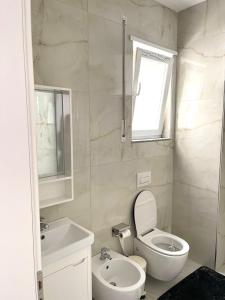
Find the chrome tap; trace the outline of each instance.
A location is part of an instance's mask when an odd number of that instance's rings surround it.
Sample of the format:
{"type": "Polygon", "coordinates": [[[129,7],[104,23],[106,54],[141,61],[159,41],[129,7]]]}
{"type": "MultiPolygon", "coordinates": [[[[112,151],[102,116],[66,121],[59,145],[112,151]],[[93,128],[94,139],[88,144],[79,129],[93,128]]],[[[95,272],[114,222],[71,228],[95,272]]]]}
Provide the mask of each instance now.
{"type": "Polygon", "coordinates": [[[100,254],[101,252],[100,259],[100,260],[104,260],[108,259],[111,260],[112,258],[108,252],[109,252],[109,249],[108,249],[104,247],[102,248],[101,249],[100,254]]]}
{"type": "Polygon", "coordinates": [[[44,217],[40,217],[40,231],[42,232],[50,227],[49,226],[47,223],[44,223],[45,218],[44,217]]]}

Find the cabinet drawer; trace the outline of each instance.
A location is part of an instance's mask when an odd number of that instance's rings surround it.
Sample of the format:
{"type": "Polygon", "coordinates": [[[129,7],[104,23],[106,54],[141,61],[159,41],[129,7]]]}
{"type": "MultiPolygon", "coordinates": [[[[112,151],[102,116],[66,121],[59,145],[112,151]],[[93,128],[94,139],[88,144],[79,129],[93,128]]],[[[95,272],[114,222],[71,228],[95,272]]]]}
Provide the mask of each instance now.
{"type": "Polygon", "coordinates": [[[44,294],[45,300],[89,300],[88,289],[88,259],[84,259],[79,262],[75,264],[72,264],[56,272],[49,275],[44,278],[44,294]]]}

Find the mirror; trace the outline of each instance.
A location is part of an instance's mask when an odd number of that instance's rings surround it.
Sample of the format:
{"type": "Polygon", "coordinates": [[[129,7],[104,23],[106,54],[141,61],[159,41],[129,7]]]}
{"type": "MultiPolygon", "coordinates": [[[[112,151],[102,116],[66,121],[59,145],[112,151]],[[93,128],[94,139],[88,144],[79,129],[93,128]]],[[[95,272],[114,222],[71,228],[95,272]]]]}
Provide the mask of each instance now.
{"type": "Polygon", "coordinates": [[[72,114],[71,99],[71,90],[44,86],[36,86],[35,91],[36,115],[36,132],[37,154],[37,159],[39,182],[39,189],[40,207],[43,208],[73,200],[73,166],[72,152],[72,122],[71,118],[72,114]]]}
{"type": "Polygon", "coordinates": [[[65,127],[68,127],[68,123],[70,118],[69,93],[65,91],[53,90],[37,87],[35,90],[36,112],[36,121],[37,143],[37,156],[38,172],[39,178],[45,178],[55,176],[68,176],[68,158],[65,154],[69,148],[68,141],[69,141],[65,133],[65,127]]]}

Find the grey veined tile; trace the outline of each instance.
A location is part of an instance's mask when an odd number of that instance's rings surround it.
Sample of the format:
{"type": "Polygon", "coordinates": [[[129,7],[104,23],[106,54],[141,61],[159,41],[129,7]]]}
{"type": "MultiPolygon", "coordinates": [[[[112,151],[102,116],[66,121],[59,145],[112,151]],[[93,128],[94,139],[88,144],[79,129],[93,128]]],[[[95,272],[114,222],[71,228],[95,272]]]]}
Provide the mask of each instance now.
{"type": "Polygon", "coordinates": [[[88,30],[87,23],[87,12],[84,11],[73,6],[69,5],[64,1],[54,0],[43,1],[43,5],[39,9],[39,15],[43,15],[42,32],[40,43],[47,45],[52,46],[64,43],[71,43],[81,41],[87,41],[88,30]]]}
{"type": "Polygon", "coordinates": [[[101,230],[107,227],[123,222],[130,220],[132,204],[137,193],[136,186],[136,167],[135,163],[131,162],[124,162],[122,163],[117,163],[109,164],[93,167],[91,171],[91,190],[92,208],[92,212],[93,216],[98,216],[98,218],[93,218],[93,230],[101,230]]]}
{"type": "Polygon", "coordinates": [[[55,86],[71,88],[76,91],[84,91],[84,92],[88,90],[88,47],[87,43],[72,43],[64,44],[56,46],[46,46],[42,45],[37,48],[35,52],[35,59],[34,64],[35,70],[35,83],[48,85],[55,86]]]}
{"type": "Polygon", "coordinates": [[[110,95],[106,93],[96,93],[92,92],[90,98],[91,134],[91,148],[92,164],[95,165],[116,162],[121,160],[121,131],[122,109],[122,98],[117,96],[110,95]]]}
{"type": "Polygon", "coordinates": [[[60,1],[54,0],[44,1],[42,12],[43,14],[42,20],[38,21],[39,15],[33,17],[33,34],[36,35],[38,31],[38,36],[33,38],[35,55],[34,59],[35,81],[36,83],[55,86],[59,86],[71,88],[77,91],[88,91],[88,58],[87,13],[77,8],[60,1]]]}
{"type": "Polygon", "coordinates": [[[117,33],[121,33],[121,26],[113,22],[94,15],[89,15],[89,52],[90,74],[90,90],[96,92],[107,92],[113,95],[121,95],[122,91],[122,52],[121,43],[122,35],[117,33]]]}
{"type": "Polygon", "coordinates": [[[164,7],[155,1],[151,0],[89,0],[89,4],[88,9],[90,13],[94,14],[107,19],[115,22],[121,24],[122,16],[126,16],[128,26],[133,28],[135,31],[138,30],[138,34],[139,36],[148,40],[171,48],[176,49],[176,43],[177,35],[176,31],[177,25],[177,17],[176,13],[164,7]]]}
{"type": "Polygon", "coordinates": [[[73,139],[74,149],[74,168],[76,171],[80,169],[85,168],[90,166],[90,124],[89,120],[90,120],[89,116],[90,112],[89,107],[89,93],[85,92],[80,92],[72,91],[73,107],[73,139]]]}

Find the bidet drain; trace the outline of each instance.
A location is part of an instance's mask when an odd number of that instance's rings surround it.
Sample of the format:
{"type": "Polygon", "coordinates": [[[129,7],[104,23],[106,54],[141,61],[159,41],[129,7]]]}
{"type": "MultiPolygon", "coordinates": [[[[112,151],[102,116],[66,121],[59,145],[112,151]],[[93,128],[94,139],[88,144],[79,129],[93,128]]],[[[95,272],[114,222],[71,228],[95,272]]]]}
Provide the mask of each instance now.
{"type": "Polygon", "coordinates": [[[110,282],[111,285],[116,286],[118,285],[114,282],[110,282]]]}

